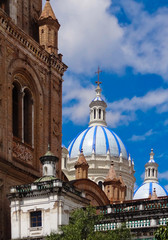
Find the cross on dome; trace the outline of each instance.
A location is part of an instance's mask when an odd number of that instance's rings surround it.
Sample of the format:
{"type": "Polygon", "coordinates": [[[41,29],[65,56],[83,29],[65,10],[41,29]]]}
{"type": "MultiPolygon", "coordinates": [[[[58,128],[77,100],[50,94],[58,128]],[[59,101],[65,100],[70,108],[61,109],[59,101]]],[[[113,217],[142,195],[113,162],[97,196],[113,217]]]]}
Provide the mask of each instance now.
{"type": "Polygon", "coordinates": [[[98,65],[98,71],[95,73],[98,74],[98,81],[95,82],[99,88],[99,85],[103,82],[100,82],[99,77],[100,73],[102,72],[99,67],[98,65]]]}

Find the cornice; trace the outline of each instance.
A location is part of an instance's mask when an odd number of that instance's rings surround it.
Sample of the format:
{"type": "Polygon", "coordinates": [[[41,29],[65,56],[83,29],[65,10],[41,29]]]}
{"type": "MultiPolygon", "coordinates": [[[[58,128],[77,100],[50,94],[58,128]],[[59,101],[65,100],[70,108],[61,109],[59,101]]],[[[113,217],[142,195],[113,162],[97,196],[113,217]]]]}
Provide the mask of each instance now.
{"type": "Polygon", "coordinates": [[[61,60],[62,55],[60,54],[59,53],[58,57],[53,54],[50,54],[41,46],[31,37],[27,34],[21,29],[13,23],[12,19],[1,9],[0,10],[0,27],[16,41],[27,49],[33,55],[41,61],[48,65],[48,66],[53,68],[62,76],[67,69],[68,68],[61,60]]]}

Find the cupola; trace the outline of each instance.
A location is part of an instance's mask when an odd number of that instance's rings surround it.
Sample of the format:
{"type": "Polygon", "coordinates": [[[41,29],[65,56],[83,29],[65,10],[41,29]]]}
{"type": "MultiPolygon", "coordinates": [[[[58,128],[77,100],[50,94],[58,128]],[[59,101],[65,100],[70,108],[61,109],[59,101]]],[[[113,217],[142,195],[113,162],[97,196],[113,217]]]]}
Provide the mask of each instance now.
{"type": "Polygon", "coordinates": [[[58,158],[55,156],[54,155],[51,151],[50,146],[48,146],[48,150],[44,156],[40,157],[40,160],[42,164],[43,170],[43,177],[56,177],[56,162],[58,162],[58,158]]]}
{"type": "Polygon", "coordinates": [[[102,98],[101,95],[102,90],[101,90],[100,86],[101,82],[99,80],[100,69],[98,66],[98,72],[97,70],[98,77],[98,81],[96,81],[97,87],[95,91],[96,91],[96,96],[92,101],[89,106],[90,108],[90,121],[89,126],[97,126],[95,125],[107,126],[106,119],[106,109],[107,105],[102,98]]]}
{"type": "Polygon", "coordinates": [[[150,153],[150,157],[149,161],[145,164],[145,177],[144,181],[145,183],[148,182],[158,182],[158,164],[155,162],[154,157],[154,153],[152,148],[150,153]]]}

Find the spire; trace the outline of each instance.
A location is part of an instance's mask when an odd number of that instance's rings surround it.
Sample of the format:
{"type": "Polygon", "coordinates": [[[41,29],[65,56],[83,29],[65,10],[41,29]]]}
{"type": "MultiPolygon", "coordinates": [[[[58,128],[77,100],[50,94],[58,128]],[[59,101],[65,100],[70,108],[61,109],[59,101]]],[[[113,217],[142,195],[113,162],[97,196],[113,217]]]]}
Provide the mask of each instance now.
{"type": "Polygon", "coordinates": [[[156,191],[156,188],[154,188],[151,198],[151,200],[154,200],[158,199],[156,191]]]}
{"type": "Polygon", "coordinates": [[[79,155],[78,161],[76,163],[74,167],[75,167],[76,171],[76,179],[81,179],[85,178],[86,180],[88,177],[88,170],[89,166],[85,158],[83,153],[83,149],[82,149],[80,154],[79,155]]]}
{"type": "Polygon", "coordinates": [[[112,161],[111,166],[109,170],[108,174],[105,180],[105,181],[114,180],[112,179],[117,179],[116,173],[114,168],[114,164],[112,161]]]}
{"type": "Polygon", "coordinates": [[[39,42],[45,49],[47,51],[51,54],[58,55],[58,31],[60,27],[60,25],[56,17],[52,8],[49,0],[46,0],[46,1],[45,5],[38,22],[39,26],[39,42]]]}
{"type": "Polygon", "coordinates": [[[113,161],[112,163],[107,176],[103,184],[104,186],[104,190],[107,196],[110,201],[110,203],[117,202],[123,202],[125,199],[125,193],[126,187],[121,175],[121,173],[118,179],[115,171],[113,161]]]}
{"type": "Polygon", "coordinates": [[[149,155],[150,155],[150,159],[149,160],[145,165],[145,177],[144,182],[158,182],[158,165],[154,160],[154,153],[152,148],[151,151],[149,155]]]}
{"type": "Polygon", "coordinates": [[[102,89],[101,91],[100,84],[103,82],[100,82],[100,76],[99,76],[102,71],[101,71],[99,67],[98,66],[98,71],[96,72],[98,75],[98,80],[96,82],[97,86],[95,92],[96,92],[96,96],[95,97],[92,101],[89,106],[90,108],[90,121],[89,126],[101,125],[102,126],[107,126],[106,119],[106,109],[107,105],[102,98],[101,95],[102,89]]]}
{"type": "Polygon", "coordinates": [[[150,162],[155,162],[154,159],[154,155],[155,155],[153,151],[153,147],[151,150],[150,157],[149,163],[150,162]]]}
{"type": "Polygon", "coordinates": [[[46,3],[39,19],[40,20],[48,18],[50,18],[54,20],[56,20],[56,17],[51,6],[50,1],[51,0],[46,0],[46,3]]]}

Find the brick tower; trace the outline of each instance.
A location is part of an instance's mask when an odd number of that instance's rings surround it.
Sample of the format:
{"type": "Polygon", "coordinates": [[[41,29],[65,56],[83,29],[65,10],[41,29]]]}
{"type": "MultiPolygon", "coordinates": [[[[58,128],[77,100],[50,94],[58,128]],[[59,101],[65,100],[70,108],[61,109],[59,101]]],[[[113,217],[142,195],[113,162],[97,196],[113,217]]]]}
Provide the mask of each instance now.
{"type": "Polygon", "coordinates": [[[61,153],[62,131],[62,77],[67,67],[62,61],[62,55],[58,53],[58,43],[57,39],[58,35],[59,24],[54,14],[50,16],[52,9],[49,1],[46,1],[46,5],[42,13],[42,0],[2,0],[0,3],[0,95],[0,240],[10,239],[10,229],[9,231],[10,222],[9,203],[6,196],[11,186],[16,185],[25,184],[31,182],[41,175],[41,170],[39,157],[44,155],[49,143],[52,151],[59,160],[57,167],[57,177],[61,178],[61,153]],[[50,34],[45,39],[45,45],[40,37],[44,26],[50,34]]]}
{"type": "Polygon", "coordinates": [[[125,196],[126,188],[125,184],[120,174],[119,179],[116,175],[115,169],[114,169],[113,165],[114,165],[112,161],[109,171],[109,172],[103,184],[104,184],[104,191],[109,199],[111,204],[115,202],[123,202],[125,200],[125,196]]]}
{"type": "Polygon", "coordinates": [[[87,179],[88,177],[88,170],[89,166],[83,154],[83,152],[82,150],[79,156],[78,160],[75,165],[76,173],[76,179],[87,179]]]}

